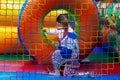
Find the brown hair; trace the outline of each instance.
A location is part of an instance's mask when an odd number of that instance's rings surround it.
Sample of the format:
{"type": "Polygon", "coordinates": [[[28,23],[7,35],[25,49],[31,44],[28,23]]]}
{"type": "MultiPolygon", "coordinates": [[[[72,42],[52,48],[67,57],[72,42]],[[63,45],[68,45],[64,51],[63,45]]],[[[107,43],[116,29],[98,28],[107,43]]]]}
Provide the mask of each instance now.
{"type": "Polygon", "coordinates": [[[56,21],[61,24],[65,27],[66,26],[68,26],[68,14],[61,14],[57,17],[56,21]]]}

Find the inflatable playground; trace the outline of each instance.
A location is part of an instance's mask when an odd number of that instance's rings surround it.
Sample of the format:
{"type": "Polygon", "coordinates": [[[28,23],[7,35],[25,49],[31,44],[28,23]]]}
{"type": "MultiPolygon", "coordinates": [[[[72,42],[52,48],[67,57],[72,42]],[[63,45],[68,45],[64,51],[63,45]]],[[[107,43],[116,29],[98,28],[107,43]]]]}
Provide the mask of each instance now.
{"type": "MultiPolygon", "coordinates": [[[[120,80],[120,68],[119,70],[120,64],[120,0],[0,0],[0,56],[0,80],[56,80],[120,80]],[[53,53],[59,45],[58,39],[58,35],[54,34],[55,35],[48,34],[44,31],[48,30],[52,30],[56,28],[56,18],[61,14],[67,14],[75,20],[72,24],[70,21],[70,26],[74,26],[74,30],[78,41],[79,51],[79,60],[80,65],[78,71],[79,77],[65,77],[63,74],[59,76],[54,75],[55,72],[52,61],[52,55],[53,53]]],[[[58,70],[62,73],[64,69],[64,65],[58,70]]]]}

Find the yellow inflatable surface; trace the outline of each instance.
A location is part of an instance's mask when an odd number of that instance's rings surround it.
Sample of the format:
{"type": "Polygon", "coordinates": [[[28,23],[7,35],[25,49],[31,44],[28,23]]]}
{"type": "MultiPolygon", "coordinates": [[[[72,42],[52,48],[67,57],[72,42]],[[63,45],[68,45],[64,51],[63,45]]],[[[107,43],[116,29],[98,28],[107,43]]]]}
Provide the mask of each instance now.
{"type": "Polygon", "coordinates": [[[0,49],[1,47],[0,52],[0,54],[9,53],[7,54],[16,53],[23,53],[22,48],[19,42],[18,37],[17,24],[19,12],[21,8],[23,3],[24,3],[24,0],[0,0],[0,49]]]}

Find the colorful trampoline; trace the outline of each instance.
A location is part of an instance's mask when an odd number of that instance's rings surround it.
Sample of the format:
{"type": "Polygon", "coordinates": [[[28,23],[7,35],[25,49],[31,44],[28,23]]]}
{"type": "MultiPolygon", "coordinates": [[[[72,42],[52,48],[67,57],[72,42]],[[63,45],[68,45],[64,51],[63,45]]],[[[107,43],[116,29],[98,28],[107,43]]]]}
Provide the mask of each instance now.
{"type": "MultiPolygon", "coordinates": [[[[114,32],[118,34],[117,30],[112,30],[113,34],[112,36],[108,33],[104,32],[109,29],[108,25],[109,26],[115,22],[116,22],[117,26],[118,27],[120,23],[119,14],[120,10],[119,9],[120,7],[115,5],[120,5],[117,3],[112,3],[111,0],[110,1],[105,0],[106,3],[100,2],[98,2],[99,6],[95,5],[93,0],[58,0],[1,0],[0,3],[0,48],[1,46],[0,53],[0,80],[119,80],[120,78],[120,63],[119,61],[120,55],[116,56],[112,56],[108,53],[115,53],[110,51],[111,48],[110,45],[104,46],[102,45],[110,43],[115,43],[117,42],[113,42],[115,37],[114,36],[114,32]],[[60,76],[55,76],[50,74],[50,73],[54,73],[53,64],[52,66],[51,60],[51,56],[52,52],[56,49],[57,45],[57,35],[48,35],[43,32],[46,29],[54,29],[56,25],[55,21],[57,16],[62,13],[66,13],[70,15],[68,16],[73,16],[75,20],[75,31],[77,34],[78,39],[79,43],[80,57],[80,63],[79,74],[83,74],[87,72],[92,73],[94,77],[88,76],[90,75],[85,76],[85,75],[78,77],[71,78],[60,76]],[[103,24],[99,23],[99,20],[107,21],[111,24],[103,24]],[[105,34],[109,35],[109,37],[107,36],[106,38],[105,34]],[[104,40],[108,40],[108,43],[104,41],[104,40]],[[107,8],[105,4],[109,5],[107,8]],[[116,61],[115,58],[119,60],[116,61]],[[100,7],[102,6],[103,8],[100,7]],[[110,16],[113,15],[115,16],[110,16]]],[[[114,44],[111,45],[114,46],[114,44]]]]}

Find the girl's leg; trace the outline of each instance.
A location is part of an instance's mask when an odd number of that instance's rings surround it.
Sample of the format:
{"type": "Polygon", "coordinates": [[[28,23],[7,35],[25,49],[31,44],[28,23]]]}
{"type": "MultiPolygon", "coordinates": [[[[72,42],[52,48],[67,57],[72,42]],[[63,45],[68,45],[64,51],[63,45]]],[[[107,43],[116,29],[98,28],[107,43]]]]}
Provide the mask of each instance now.
{"type": "Polygon", "coordinates": [[[64,72],[64,76],[69,77],[78,77],[79,75],[78,68],[79,70],[79,63],[77,61],[78,64],[69,63],[71,64],[67,63],[69,64],[65,64],[64,72]]]}
{"type": "Polygon", "coordinates": [[[74,56],[75,55],[73,55],[71,60],[69,61],[65,64],[64,73],[63,72],[64,76],[69,77],[78,77],[79,75],[79,74],[78,70],[80,65],[79,60],[78,54],[75,58],[74,56]]]}
{"type": "Polygon", "coordinates": [[[53,66],[55,70],[55,75],[61,76],[60,75],[60,67],[64,62],[65,61],[62,57],[60,53],[60,50],[55,50],[55,51],[52,56],[52,60],[53,66]]]}

